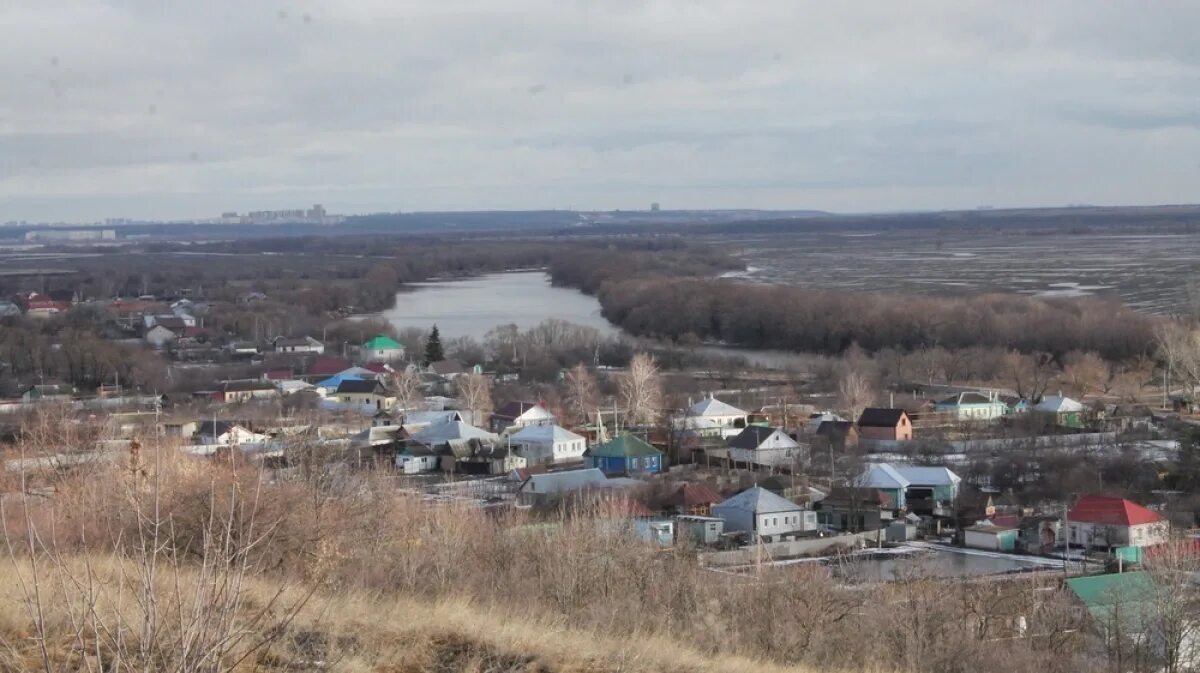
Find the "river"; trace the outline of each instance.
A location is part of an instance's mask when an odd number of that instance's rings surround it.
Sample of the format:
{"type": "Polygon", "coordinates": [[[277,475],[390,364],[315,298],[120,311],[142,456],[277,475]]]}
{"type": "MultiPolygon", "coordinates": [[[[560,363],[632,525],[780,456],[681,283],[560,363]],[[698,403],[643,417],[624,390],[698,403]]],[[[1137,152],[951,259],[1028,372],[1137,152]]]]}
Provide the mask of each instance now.
{"type": "MultiPolygon", "coordinates": [[[[379,314],[398,329],[413,327],[427,329],[436,324],[444,339],[465,336],[482,341],[489,331],[499,325],[514,324],[525,330],[551,318],[597,329],[603,336],[621,336],[624,332],[603,318],[598,300],[575,289],[552,286],[546,273],[539,271],[520,271],[485,275],[471,278],[413,283],[397,294],[394,306],[379,314]]],[[[702,346],[699,350],[722,355],[737,355],[758,366],[776,368],[799,367],[803,363],[797,355],[783,351],[730,348],[719,346],[702,346]]]]}
{"type": "Polygon", "coordinates": [[[599,301],[574,289],[552,287],[546,274],[539,270],[486,275],[462,280],[435,281],[409,284],[410,289],[397,294],[394,307],[381,313],[396,328],[416,327],[428,330],[435,323],[444,338],[469,337],[482,341],[489,331],[499,325],[515,324],[522,329],[531,328],[548,319],[555,318],[579,325],[595,328],[606,336],[617,336],[621,331],[601,316],[599,301]]]}

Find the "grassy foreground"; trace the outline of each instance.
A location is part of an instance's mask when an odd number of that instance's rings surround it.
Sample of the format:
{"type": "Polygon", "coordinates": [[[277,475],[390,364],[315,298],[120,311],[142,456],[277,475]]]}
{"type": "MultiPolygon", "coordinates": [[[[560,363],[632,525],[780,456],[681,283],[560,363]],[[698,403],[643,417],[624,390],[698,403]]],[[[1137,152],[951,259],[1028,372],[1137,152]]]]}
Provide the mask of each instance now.
{"type": "Polygon", "coordinates": [[[567,672],[803,671],[739,657],[707,656],[683,644],[652,635],[615,638],[597,632],[572,628],[562,620],[516,619],[461,600],[434,602],[398,596],[316,592],[299,585],[284,589],[260,579],[240,578],[236,605],[216,595],[223,591],[204,570],[181,566],[160,568],[154,583],[158,596],[148,602],[140,585],[143,569],[131,562],[97,555],[48,560],[37,568],[37,585],[32,584],[34,569],[27,559],[5,560],[0,573],[0,669],[7,671],[195,670],[333,670],[353,672],[567,672]],[[236,641],[211,657],[203,648],[218,641],[236,641]],[[154,605],[155,627],[145,631],[146,604],[154,605]],[[150,632],[156,642],[143,642],[141,634],[150,632]],[[45,633],[44,654],[39,633],[45,633]]]}

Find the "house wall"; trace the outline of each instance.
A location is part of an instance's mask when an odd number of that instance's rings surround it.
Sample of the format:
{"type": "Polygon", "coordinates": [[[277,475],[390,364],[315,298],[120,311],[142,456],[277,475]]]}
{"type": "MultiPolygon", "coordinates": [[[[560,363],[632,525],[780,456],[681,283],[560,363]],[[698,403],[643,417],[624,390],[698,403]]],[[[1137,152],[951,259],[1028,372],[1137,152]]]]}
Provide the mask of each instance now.
{"type": "Polygon", "coordinates": [[[367,360],[385,362],[403,359],[405,352],[403,349],[389,349],[381,348],[379,349],[360,349],[362,357],[367,360]]]}
{"type": "Polygon", "coordinates": [[[338,401],[344,404],[352,404],[362,406],[367,406],[379,410],[384,410],[391,409],[395,402],[395,398],[371,393],[337,393],[338,401]]]}
{"type": "Polygon", "coordinates": [[[966,530],[964,534],[964,543],[965,547],[997,551],[1013,551],[1016,545],[1017,530],[1010,530],[990,532],[985,532],[966,530]]]}
{"type": "Polygon", "coordinates": [[[733,507],[723,507],[720,505],[713,505],[712,510],[713,516],[724,520],[724,530],[731,532],[754,532],[755,527],[754,513],[733,507]]]}
{"type": "Polygon", "coordinates": [[[788,511],[757,515],[756,521],[756,532],[761,537],[769,537],[773,539],[779,535],[799,533],[809,530],[816,530],[816,516],[814,512],[797,509],[788,511]]]}
{"type": "Polygon", "coordinates": [[[912,428],[911,424],[906,417],[901,419],[900,423],[895,428],[871,427],[873,426],[859,427],[859,437],[863,439],[874,440],[897,441],[906,441],[912,439],[912,428]]]}

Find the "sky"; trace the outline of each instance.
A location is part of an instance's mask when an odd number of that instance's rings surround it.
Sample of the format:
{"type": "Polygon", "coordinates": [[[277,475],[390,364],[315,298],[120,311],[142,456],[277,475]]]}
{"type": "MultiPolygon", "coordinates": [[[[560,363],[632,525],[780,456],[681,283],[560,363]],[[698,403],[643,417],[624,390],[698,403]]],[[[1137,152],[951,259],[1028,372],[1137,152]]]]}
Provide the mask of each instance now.
{"type": "Polygon", "coordinates": [[[1200,3],[1062,2],[841,2],[790,0],[355,0],[348,2],[241,0],[0,0],[0,221],[94,221],[109,217],[172,219],[322,204],[331,212],[568,208],[577,209],[702,208],[818,209],[842,212],[1052,205],[1193,203],[1200,180],[1200,3]]]}

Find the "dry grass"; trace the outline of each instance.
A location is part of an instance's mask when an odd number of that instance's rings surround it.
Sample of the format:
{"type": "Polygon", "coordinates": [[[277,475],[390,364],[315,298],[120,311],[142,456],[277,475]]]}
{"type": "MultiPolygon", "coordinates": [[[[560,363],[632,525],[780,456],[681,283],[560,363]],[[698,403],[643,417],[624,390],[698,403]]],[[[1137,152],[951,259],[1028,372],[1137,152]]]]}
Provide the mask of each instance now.
{"type": "MultiPolygon", "coordinates": [[[[467,505],[433,505],[399,493],[385,480],[327,470],[319,455],[301,480],[267,484],[253,466],[181,458],[176,452],[144,449],[136,466],[120,462],[59,476],[54,497],[38,499],[11,494],[1,515],[10,553],[0,576],[0,632],[11,660],[0,659],[0,670],[220,671],[258,669],[381,671],[659,671],[888,670],[942,673],[1016,671],[1038,661],[1043,673],[1089,670],[1074,641],[1012,640],[997,625],[980,629],[978,615],[1030,613],[1032,605],[1009,605],[1007,596],[918,578],[894,586],[846,590],[815,564],[802,564],[743,577],[706,571],[686,545],[668,551],[639,543],[597,503],[535,517],[519,512],[493,516],[467,505]],[[42,654],[38,633],[45,633],[46,653],[42,654]]],[[[1074,624],[1055,618],[1045,628],[1063,632],[1074,624]]],[[[1025,602],[1034,594],[1021,589],[1015,596],[1025,602]]]]}
{"type": "MultiPolygon", "coordinates": [[[[309,594],[303,586],[291,587],[279,602],[275,583],[254,579],[246,583],[244,607],[234,617],[235,629],[257,629],[225,661],[229,670],[339,670],[353,673],[380,672],[584,672],[623,671],[634,673],[726,671],[763,673],[810,670],[784,667],[745,658],[708,655],[662,636],[627,634],[617,637],[570,627],[565,620],[513,619],[511,611],[490,609],[461,600],[426,601],[397,596],[353,592],[309,594]],[[303,604],[292,618],[282,608],[265,621],[257,619],[257,610],[273,601],[285,606],[303,604]]],[[[93,610],[106,628],[136,626],[144,616],[142,606],[128,593],[138,570],[129,562],[110,556],[72,557],[41,569],[42,600],[51,670],[102,670],[99,660],[111,666],[113,653],[105,644],[97,650],[94,637],[77,638],[76,625],[89,611],[75,581],[90,574],[97,589],[93,610]]],[[[26,560],[6,563],[0,571],[0,671],[44,670],[34,624],[18,586],[17,569],[27,581],[31,569],[26,560]]],[[[205,580],[192,568],[183,568],[177,573],[164,573],[159,580],[159,591],[191,596],[201,591],[205,580]]],[[[172,619],[165,619],[161,639],[174,640],[172,619]]],[[[169,617],[170,607],[162,604],[160,617],[169,617]]],[[[130,671],[146,662],[126,661],[130,671]]]]}

